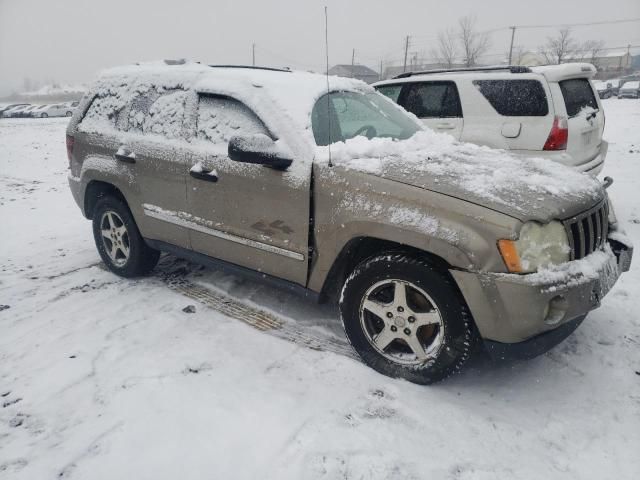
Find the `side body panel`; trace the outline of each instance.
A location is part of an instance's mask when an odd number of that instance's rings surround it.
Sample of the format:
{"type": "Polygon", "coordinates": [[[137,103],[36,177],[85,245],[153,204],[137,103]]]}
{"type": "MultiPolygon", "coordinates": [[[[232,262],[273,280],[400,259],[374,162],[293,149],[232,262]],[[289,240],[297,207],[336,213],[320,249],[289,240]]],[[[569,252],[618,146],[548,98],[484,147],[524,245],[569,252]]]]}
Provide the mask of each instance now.
{"type": "Polygon", "coordinates": [[[351,240],[362,237],[371,237],[417,248],[440,257],[454,268],[506,272],[505,266],[496,246],[497,239],[510,237],[521,223],[516,219],[454,198],[335,165],[329,168],[326,164],[314,164],[315,187],[314,192],[315,214],[314,244],[316,249],[309,284],[311,290],[320,291],[335,259],[339,253],[351,240]]]}

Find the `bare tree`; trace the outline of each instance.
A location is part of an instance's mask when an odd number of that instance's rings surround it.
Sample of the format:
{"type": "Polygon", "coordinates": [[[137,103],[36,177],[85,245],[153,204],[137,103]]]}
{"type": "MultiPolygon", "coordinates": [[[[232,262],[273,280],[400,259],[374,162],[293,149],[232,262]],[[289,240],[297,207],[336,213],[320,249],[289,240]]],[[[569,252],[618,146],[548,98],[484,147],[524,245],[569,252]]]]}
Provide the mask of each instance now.
{"type": "Polygon", "coordinates": [[[578,49],[578,44],[572,39],[570,28],[564,28],[558,31],[558,35],[554,37],[547,37],[547,41],[545,45],[539,48],[539,52],[545,59],[548,64],[561,64],[574,55],[578,49]]]}
{"type": "Polygon", "coordinates": [[[487,51],[490,46],[490,41],[487,33],[480,33],[476,31],[476,20],[475,16],[466,16],[459,19],[459,32],[458,34],[461,45],[464,58],[464,62],[467,67],[471,67],[477,65],[479,57],[483,55],[487,51]]]}
{"type": "Polygon", "coordinates": [[[447,29],[438,33],[438,44],[437,48],[432,50],[431,54],[439,63],[444,64],[448,68],[452,67],[458,54],[458,51],[456,43],[456,33],[451,29],[447,29]]]}
{"type": "Polygon", "coordinates": [[[598,69],[600,68],[600,59],[605,45],[604,41],[600,40],[590,40],[584,42],[580,48],[581,58],[587,61],[592,64],[598,69]]]}

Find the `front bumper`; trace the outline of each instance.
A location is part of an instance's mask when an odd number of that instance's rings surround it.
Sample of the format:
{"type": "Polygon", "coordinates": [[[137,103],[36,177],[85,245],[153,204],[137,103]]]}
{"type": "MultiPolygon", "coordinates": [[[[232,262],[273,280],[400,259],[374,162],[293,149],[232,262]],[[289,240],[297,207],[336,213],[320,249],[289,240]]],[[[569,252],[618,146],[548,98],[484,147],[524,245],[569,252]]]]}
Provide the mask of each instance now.
{"type": "MultiPolygon", "coordinates": [[[[503,344],[516,344],[530,340],[542,334],[553,331],[582,317],[599,306],[602,299],[614,285],[621,273],[629,269],[633,250],[632,246],[621,236],[609,239],[607,250],[593,253],[584,259],[567,263],[565,269],[548,274],[544,272],[524,275],[451,270],[472,314],[481,337],[486,341],[503,344]]],[[[555,335],[557,343],[567,336],[555,335]]],[[[546,350],[555,344],[546,345],[546,350]]]]}

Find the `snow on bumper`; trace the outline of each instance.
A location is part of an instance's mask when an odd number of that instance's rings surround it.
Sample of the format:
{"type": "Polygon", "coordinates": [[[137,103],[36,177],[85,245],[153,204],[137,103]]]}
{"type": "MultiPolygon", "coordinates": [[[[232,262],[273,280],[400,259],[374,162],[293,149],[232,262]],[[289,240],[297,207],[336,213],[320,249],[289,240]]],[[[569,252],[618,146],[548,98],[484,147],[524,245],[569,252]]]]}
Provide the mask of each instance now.
{"type": "Polygon", "coordinates": [[[453,270],[451,272],[466,300],[483,340],[506,343],[519,343],[554,329],[579,317],[598,307],[603,297],[610,291],[622,272],[629,270],[633,248],[620,234],[610,239],[605,250],[596,252],[584,258],[535,273],[524,275],[461,271],[453,270]]]}

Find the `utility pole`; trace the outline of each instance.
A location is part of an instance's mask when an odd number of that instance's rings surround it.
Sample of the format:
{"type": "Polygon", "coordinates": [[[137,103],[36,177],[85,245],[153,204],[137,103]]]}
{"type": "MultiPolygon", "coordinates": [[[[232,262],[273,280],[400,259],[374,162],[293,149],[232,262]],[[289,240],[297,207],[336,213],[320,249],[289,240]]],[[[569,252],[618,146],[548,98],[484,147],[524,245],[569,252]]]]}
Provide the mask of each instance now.
{"type": "Polygon", "coordinates": [[[509,52],[509,59],[508,64],[511,65],[512,63],[512,57],[513,51],[514,39],[516,28],[516,26],[513,26],[509,27],[512,31],[510,47],[509,52]]]}
{"type": "Polygon", "coordinates": [[[252,46],[252,65],[255,66],[255,43],[253,43],[252,46]]]}
{"type": "Polygon", "coordinates": [[[407,57],[408,53],[409,43],[410,36],[406,36],[405,46],[404,61],[403,68],[403,72],[406,72],[407,62],[407,57]]]}
{"type": "Polygon", "coordinates": [[[351,76],[353,79],[354,75],[354,69],[355,51],[355,47],[352,51],[351,69],[351,76]]]}
{"type": "Polygon", "coordinates": [[[379,80],[382,80],[383,78],[383,62],[384,61],[380,60],[380,67],[379,80]]]}

